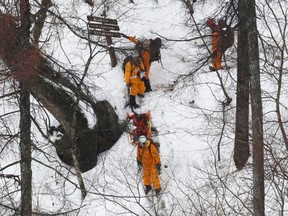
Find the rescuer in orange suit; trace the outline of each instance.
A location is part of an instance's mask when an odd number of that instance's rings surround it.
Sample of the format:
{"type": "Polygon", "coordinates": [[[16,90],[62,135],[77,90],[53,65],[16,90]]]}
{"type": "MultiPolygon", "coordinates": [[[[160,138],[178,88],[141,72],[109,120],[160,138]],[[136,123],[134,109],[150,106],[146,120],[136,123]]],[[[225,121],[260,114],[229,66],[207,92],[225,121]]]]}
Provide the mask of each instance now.
{"type": "Polygon", "coordinates": [[[215,71],[221,69],[222,69],[221,63],[222,61],[223,50],[221,50],[221,43],[222,29],[226,27],[226,23],[223,19],[219,20],[218,25],[216,24],[214,19],[210,18],[209,18],[206,23],[208,27],[212,30],[212,60],[211,62],[212,66],[208,67],[211,69],[209,70],[215,71]]]}
{"type": "Polygon", "coordinates": [[[137,149],[137,155],[136,159],[139,167],[140,169],[143,168],[143,179],[145,187],[144,191],[146,195],[147,194],[152,190],[152,186],[150,185],[153,185],[153,189],[155,190],[156,195],[158,195],[159,194],[161,190],[161,186],[160,182],[159,175],[161,171],[161,166],[159,154],[157,149],[155,145],[151,143],[152,141],[151,139],[147,139],[146,136],[142,135],[139,138],[139,143],[137,149]]]}
{"type": "MultiPolygon", "coordinates": [[[[148,46],[144,48],[141,46],[139,46],[139,50],[137,47],[138,43],[142,43],[142,41],[138,40],[134,37],[125,35],[126,34],[121,33],[121,34],[124,38],[128,39],[132,42],[136,44],[136,49],[137,49],[142,60],[145,68],[145,78],[144,83],[145,81],[146,92],[152,91],[149,78],[151,63],[151,54],[150,47],[148,46]]],[[[144,39],[146,40],[150,42],[150,39],[144,39]]]]}
{"type": "Polygon", "coordinates": [[[144,97],[145,89],[145,85],[143,81],[145,77],[144,73],[144,65],[140,58],[141,57],[134,57],[129,61],[127,62],[125,66],[124,79],[127,87],[130,88],[130,96],[129,105],[134,108],[138,108],[139,106],[136,102],[136,95],[141,96],[139,97],[144,97]]]}

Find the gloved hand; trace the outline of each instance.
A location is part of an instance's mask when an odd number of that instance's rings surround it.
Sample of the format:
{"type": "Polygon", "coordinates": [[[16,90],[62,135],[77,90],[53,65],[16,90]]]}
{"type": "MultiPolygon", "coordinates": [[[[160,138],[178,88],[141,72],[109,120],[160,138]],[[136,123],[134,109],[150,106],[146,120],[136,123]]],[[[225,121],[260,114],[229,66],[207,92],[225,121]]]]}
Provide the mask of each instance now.
{"type": "Polygon", "coordinates": [[[126,84],[126,87],[129,88],[131,87],[131,84],[126,84]]]}
{"type": "Polygon", "coordinates": [[[143,168],[142,167],[142,161],[138,160],[137,161],[138,168],[139,167],[143,168]]]}
{"type": "Polygon", "coordinates": [[[161,174],[161,164],[160,163],[156,165],[156,168],[159,175],[161,174]]]}
{"type": "Polygon", "coordinates": [[[145,75],[145,71],[140,71],[140,72],[139,76],[140,74],[140,78],[143,82],[146,78],[145,75]]]}
{"type": "Polygon", "coordinates": [[[129,39],[129,37],[123,33],[121,33],[121,36],[127,39],[129,39]]]}
{"type": "Polygon", "coordinates": [[[137,161],[138,168],[138,172],[139,174],[142,170],[142,162],[138,160],[137,161]]]}

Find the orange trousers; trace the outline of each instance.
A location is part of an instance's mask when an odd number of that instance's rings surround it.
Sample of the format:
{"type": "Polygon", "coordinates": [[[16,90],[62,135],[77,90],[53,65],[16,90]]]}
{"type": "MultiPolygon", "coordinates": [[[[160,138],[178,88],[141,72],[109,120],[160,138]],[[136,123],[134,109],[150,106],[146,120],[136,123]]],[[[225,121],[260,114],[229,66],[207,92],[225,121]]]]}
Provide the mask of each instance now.
{"type": "Polygon", "coordinates": [[[130,93],[130,95],[135,96],[139,94],[144,94],[146,89],[144,82],[138,77],[134,78],[130,78],[129,82],[131,86],[130,93]]]}
{"type": "Polygon", "coordinates": [[[159,189],[161,187],[160,182],[160,181],[156,167],[150,166],[149,168],[143,167],[143,179],[144,185],[146,185],[147,186],[152,184],[154,189],[159,189]]]}
{"type": "Polygon", "coordinates": [[[222,62],[222,54],[223,54],[220,49],[219,51],[219,46],[220,32],[216,31],[217,32],[213,32],[212,39],[212,62],[211,60],[212,67],[213,67],[218,70],[222,68],[221,64],[222,62]]]}
{"type": "Polygon", "coordinates": [[[150,73],[151,61],[150,63],[151,56],[150,51],[144,50],[143,52],[142,50],[141,57],[141,58],[145,68],[145,76],[148,81],[150,73]]]}

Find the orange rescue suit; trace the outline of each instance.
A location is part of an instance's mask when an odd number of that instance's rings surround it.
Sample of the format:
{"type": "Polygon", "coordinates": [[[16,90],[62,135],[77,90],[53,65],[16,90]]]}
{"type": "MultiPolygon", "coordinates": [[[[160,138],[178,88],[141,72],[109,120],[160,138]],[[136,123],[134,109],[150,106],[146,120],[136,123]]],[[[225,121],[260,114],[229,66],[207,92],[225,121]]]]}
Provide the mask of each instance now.
{"type": "Polygon", "coordinates": [[[219,41],[221,36],[221,32],[219,31],[216,31],[212,32],[212,55],[213,55],[211,64],[213,65],[211,66],[218,70],[222,68],[221,66],[222,56],[223,55],[222,51],[219,46],[219,41]]]}
{"type": "Polygon", "coordinates": [[[138,144],[137,151],[137,155],[136,160],[142,162],[143,170],[143,177],[144,185],[147,186],[153,184],[153,188],[156,190],[161,188],[160,181],[156,167],[157,164],[160,164],[160,158],[157,149],[154,145],[150,143],[150,140],[147,140],[144,147],[143,148],[139,145],[138,144]]]}
{"type": "Polygon", "coordinates": [[[222,32],[223,34],[221,27],[215,23],[214,19],[210,18],[207,21],[207,25],[212,31],[212,59],[211,63],[213,68],[217,70],[222,68],[221,65],[223,50],[222,51],[221,46],[222,32]]]}
{"type": "Polygon", "coordinates": [[[145,86],[144,82],[140,79],[140,71],[145,69],[142,61],[140,61],[140,65],[138,66],[134,64],[130,63],[132,62],[130,60],[125,66],[125,70],[124,77],[126,85],[130,83],[131,87],[130,95],[135,96],[138,94],[144,94],[146,89],[145,86]]]}
{"type": "MultiPolygon", "coordinates": [[[[145,67],[145,76],[148,81],[149,77],[151,64],[150,59],[151,59],[151,55],[150,50],[143,50],[140,55],[145,67]]],[[[132,42],[136,44],[138,42],[135,37],[130,37],[132,36],[128,37],[128,39],[132,42]]]]}

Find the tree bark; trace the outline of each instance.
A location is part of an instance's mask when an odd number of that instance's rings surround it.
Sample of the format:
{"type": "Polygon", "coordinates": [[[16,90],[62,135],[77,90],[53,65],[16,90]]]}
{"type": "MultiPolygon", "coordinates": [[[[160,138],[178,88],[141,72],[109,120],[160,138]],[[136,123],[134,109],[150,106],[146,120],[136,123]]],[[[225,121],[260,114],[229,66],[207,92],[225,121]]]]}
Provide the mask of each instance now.
{"type": "Polygon", "coordinates": [[[253,211],[255,216],[261,216],[265,215],[265,205],[264,182],[264,155],[263,132],[263,115],[262,106],[261,91],[260,76],[259,55],[258,38],[258,34],[256,20],[256,9],[255,0],[246,0],[247,8],[247,13],[248,21],[247,25],[248,29],[248,39],[249,47],[248,45],[249,65],[249,70],[251,74],[251,96],[252,118],[252,132],[253,154],[253,211]]]}
{"type": "Polygon", "coordinates": [[[30,136],[31,132],[30,129],[31,125],[30,112],[30,96],[29,92],[21,88],[20,95],[20,148],[21,160],[20,164],[21,174],[21,215],[26,216],[32,215],[32,179],[31,158],[31,140],[30,136]]]}
{"type": "Polygon", "coordinates": [[[239,39],[238,48],[238,74],[237,99],[236,124],[235,147],[234,158],[236,166],[241,169],[243,168],[249,156],[248,133],[248,89],[249,75],[250,77],[250,92],[251,98],[252,120],[253,169],[253,211],[255,216],[261,216],[265,215],[264,174],[264,156],[263,133],[263,120],[261,92],[260,77],[259,54],[257,28],[256,19],[255,0],[243,0],[238,2],[239,26],[238,41],[239,39]]]}
{"type": "Polygon", "coordinates": [[[246,15],[247,7],[246,3],[239,2],[238,9],[239,18],[238,39],[238,47],[237,52],[238,56],[237,63],[237,88],[236,111],[236,126],[235,131],[234,154],[234,162],[237,169],[240,170],[244,167],[250,155],[249,144],[249,82],[250,78],[248,62],[249,58],[248,53],[248,38],[247,17],[246,15]]]}
{"type": "MultiPolygon", "coordinates": [[[[30,94],[24,87],[20,81],[20,154],[21,160],[20,164],[21,176],[21,215],[26,216],[32,215],[32,180],[31,157],[31,130],[30,107],[30,94]]],[[[20,18],[21,22],[20,31],[20,43],[23,48],[29,45],[29,35],[31,23],[30,20],[30,7],[29,0],[20,0],[20,18]]]]}

